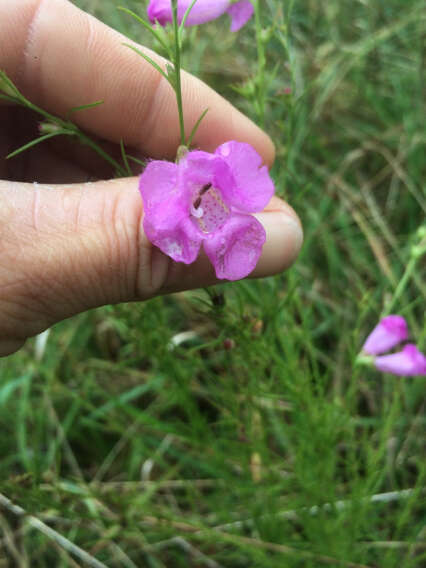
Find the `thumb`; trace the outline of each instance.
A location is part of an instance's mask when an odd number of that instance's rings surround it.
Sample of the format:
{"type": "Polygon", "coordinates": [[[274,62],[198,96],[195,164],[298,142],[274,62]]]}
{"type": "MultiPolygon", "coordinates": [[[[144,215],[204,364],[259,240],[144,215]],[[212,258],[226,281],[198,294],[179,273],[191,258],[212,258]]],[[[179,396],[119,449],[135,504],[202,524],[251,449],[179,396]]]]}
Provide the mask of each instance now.
{"type": "MultiPolygon", "coordinates": [[[[142,227],[143,210],[136,179],[129,178],[76,185],[52,186],[6,182],[0,182],[0,356],[13,352],[29,337],[42,331],[56,322],[80,312],[100,305],[145,299],[164,293],[210,285],[216,282],[214,271],[206,257],[202,253],[196,262],[189,266],[173,262],[147,240],[142,227]]],[[[252,276],[264,276],[278,272],[291,264],[300,249],[302,234],[296,215],[290,207],[275,197],[264,212],[258,216],[268,233],[261,260],[252,276]]]]}
{"type": "Polygon", "coordinates": [[[7,343],[3,350],[12,350],[13,342],[21,341],[42,331],[54,323],[77,313],[96,306],[135,299],[137,295],[136,284],[139,267],[150,253],[150,246],[140,233],[142,205],[135,180],[125,179],[66,186],[53,186],[7,182],[0,182],[0,342],[7,343]]]}

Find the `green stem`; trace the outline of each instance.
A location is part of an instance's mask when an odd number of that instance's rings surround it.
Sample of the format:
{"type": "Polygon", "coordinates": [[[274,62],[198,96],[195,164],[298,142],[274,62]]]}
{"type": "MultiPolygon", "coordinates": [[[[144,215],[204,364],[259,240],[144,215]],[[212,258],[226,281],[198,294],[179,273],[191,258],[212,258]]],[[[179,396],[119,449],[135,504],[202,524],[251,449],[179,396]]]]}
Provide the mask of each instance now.
{"type": "Polygon", "coordinates": [[[412,254],[406,266],[404,273],[397,286],[391,299],[391,300],[385,308],[382,314],[382,317],[387,315],[391,313],[397,301],[400,297],[404,291],[407,285],[412,277],[418,261],[426,252],[426,241],[424,238],[415,248],[418,250],[417,254],[412,254]]]}
{"type": "Polygon", "coordinates": [[[265,116],[265,70],[266,66],[265,47],[262,37],[261,14],[260,0],[255,0],[254,4],[255,16],[256,39],[258,60],[257,81],[256,88],[259,117],[261,126],[264,126],[265,116]]]}
{"type": "Polygon", "coordinates": [[[407,264],[403,275],[396,288],[391,300],[385,308],[383,314],[382,312],[382,317],[389,315],[392,311],[394,306],[399,298],[402,294],[411,278],[415,268],[417,261],[416,257],[412,257],[407,264]]]}
{"type": "Polygon", "coordinates": [[[120,176],[125,177],[128,175],[127,171],[113,158],[106,152],[97,144],[87,136],[80,131],[76,133],[80,139],[81,143],[85,144],[91,148],[110,164],[110,165],[114,167],[116,171],[120,176]]]}
{"type": "Polygon", "coordinates": [[[184,125],[183,106],[182,99],[181,76],[180,42],[179,39],[179,29],[177,13],[177,0],[173,0],[172,4],[175,47],[174,60],[173,62],[175,74],[175,89],[179,118],[181,146],[185,146],[185,132],[184,125]]]}

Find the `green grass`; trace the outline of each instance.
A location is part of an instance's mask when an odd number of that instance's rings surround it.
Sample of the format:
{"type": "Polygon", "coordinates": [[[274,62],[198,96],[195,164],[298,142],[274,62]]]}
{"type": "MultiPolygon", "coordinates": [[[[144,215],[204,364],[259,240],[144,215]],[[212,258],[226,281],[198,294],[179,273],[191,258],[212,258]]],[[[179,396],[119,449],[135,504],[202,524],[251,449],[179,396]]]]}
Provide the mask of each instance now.
{"type": "MultiPolygon", "coordinates": [[[[21,352],[0,362],[0,489],[3,494],[109,567],[274,567],[362,566],[386,568],[420,568],[426,562],[423,492],[424,380],[392,377],[353,364],[362,342],[390,301],[408,263],[425,211],[425,106],[423,97],[425,12],[422,0],[330,0],[326,2],[269,0],[263,3],[265,23],[276,23],[267,46],[269,93],[265,125],[277,144],[277,161],[273,171],[278,190],[302,216],[306,238],[302,254],[293,269],[276,278],[224,285],[211,292],[193,291],[140,304],[101,308],[53,327],[43,356],[36,360],[34,340],[21,352]],[[170,341],[181,331],[193,331],[192,338],[173,349],[170,341]],[[371,500],[372,495],[412,489],[387,502],[371,500]],[[233,349],[225,349],[224,340],[233,339],[233,349]]],[[[227,34],[222,20],[189,32],[193,47],[184,57],[184,67],[203,78],[256,120],[253,104],[237,93],[256,73],[256,49],[253,24],[236,35],[227,34]]],[[[65,547],[0,506],[0,567],[13,557],[18,565],[36,567],[87,565],[65,547]]],[[[405,316],[423,351],[426,347],[424,320],[425,274],[420,262],[392,310],[405,316]]],[[[77,3],[137,41],[151,45],[149,35],[110,1],[81,0],[77,3]]],[[[142,13],[140,2],[126,0],[125,5],[142,13]]]]}

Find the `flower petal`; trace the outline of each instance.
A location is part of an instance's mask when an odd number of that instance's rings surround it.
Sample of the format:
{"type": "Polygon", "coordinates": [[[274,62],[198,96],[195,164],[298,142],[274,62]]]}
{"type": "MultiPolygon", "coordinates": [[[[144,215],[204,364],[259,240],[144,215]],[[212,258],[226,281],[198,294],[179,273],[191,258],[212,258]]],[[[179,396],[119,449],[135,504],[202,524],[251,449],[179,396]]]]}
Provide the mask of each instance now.
{"type": "Polygon", "coordinates": [[[362,348],[364,352],[373,355],[380,354],[392,348],[402,341],[406,340],[408,336],[408,329],[406,321],[402,316],[396,315],[389,315],[381,320],[369,335],[366,340],[362,348]]]}
{"type": "Polygon", "coordinates": [[[190,194],[182,180],[180,169],[176,164],[164,161],[151,161],[140,177],[139,184],[139,189],[142,196],[144,208],[144,217],[143,224],[145,233],[149,240],[173,260],[189,264],[195,260],[199,251],[201,240],[189,220],[189,212],[190,194]]]}
{"type": "Polygon", "coordinates": [[[144,216],[152,226],[161,231],[168,230],[173,230],[187,214],[190,197],[183,183],[180,183],[180,174],[178,166],[174,163],[163,161],[152,161],[147,166],[139,179],[139,190],[142,197],[144,208],[144,216]]]}
{"type": "Polygon", "coordinates": [[[240,0],[228,8],[227,12],[231,18],[231,26],[230,31],[235,32],[239,31],[247,22],[252,16],[254,11],[254,8],[252,4],[249,0],[240,0]]]}
{"type": "Polygon", "coordinates": [[[418,349],[416,345],[412,344],[407,344],[402,351],[392,354],[375,358],[375,365],[380,371],[402,376],[426,375],[426,357],[418,349]]]}
{"type": "Polygon", "coordinates": [[[168,23],[172,22],[172,11],[171,0],[151,0],[147,8],[147,14],[149,19],[152,24],[158,23],[162,26],[164,26],[168,23]]]}
{"type": "Polygon", "coordinates": [[[150,241],[156,246],[165,254],[177,262],[182,262],[186,264],[191,264],[197,258],[201,244],[201,239],[193,227],[191,222],[187,219],[182,220],[180,224],[175,227],[174,230],[168,230],[160,231],[145,218],[143,224],[145,233],[150,241]]]}
{"type": "Polygon", "coordinates": [[[274,185],[266,166],[261,167],[262,159],[258,153],[249,144],[230,141],[220,146],[216,149],[215,154],[222,157],[225,162],[229,167],[232,174],[235,180],[235,184],[229,184],[225,179],[220,185],[227,203],[245,212],[259,212],[264,208],[271,198],[274,192],[274,185]]]}
{"type": "Polygon", "coordinates": [[[224,159],[220,156],[202,151],[190,151],[180,163],[183,165],[183,174],[184,183],[189,187],[196,187],[200,188],[206,184],[210,183],[221,190],[225,198],[228,193],[234,191],[235,185],[235,180],[228,165],[224,159]]]}
{"type": "Polygon", "coordinates": [[[256,265],[260,257],[263,245],[266,239],[266,234],[264,229],[260,222],[251,215],[234,214],[227,222],[220,231],[217,231],[204,241],[204,248],[207,255],[215,268],[216,276],[221,279],[234,280],[242,279],[252,272],[256,265]]]}
{"type": "MultiPolygon", "coordinates": [[[[225,13],[229,6],[231,0],[197,0],[197,1],[191,10],[186,21],[186,26],[202,24],[215,19],[225,13]]],[[[178,5],[178,18],[180,23],[186,11],[191,4],[192,0],[179,0],[178,5]]]]}
{"type": "MultiPolygon", "coordinates": [[[[219,17],[226,12],[230,4],[230,0],[198,0],[192,8],[186,20],[186,26],[202,24],[215,19],[219,17]]],[[[162,26],[172,22],[172,11],[171,0],[151,0],[147,9],[148,17],[152,23],[158,22],[162,26]]],[[[178,21],[181,22],[186,11],[190,6],[193,0],[178,0],[178,21]]]]}

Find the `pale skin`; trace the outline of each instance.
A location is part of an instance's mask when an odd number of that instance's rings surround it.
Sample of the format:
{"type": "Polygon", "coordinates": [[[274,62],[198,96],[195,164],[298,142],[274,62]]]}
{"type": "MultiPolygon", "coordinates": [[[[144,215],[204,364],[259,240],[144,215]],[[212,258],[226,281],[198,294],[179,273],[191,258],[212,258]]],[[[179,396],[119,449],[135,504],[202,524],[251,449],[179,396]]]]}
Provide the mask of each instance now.
{"type": "MultiPolygon", "coordinates": [[[[211,285],[216,282],[213,270],[203,253],[193,265],[174,263],[148,242],[142,228],[143,209],[136,178],[106,179],[111,173],[104,163],[83,147],[72,146],[64,141],[41,145],[29,153],[8,161],[4,159],[6,154],[37,136],[38,117],[20,108],[2,103],[0,109],[0,356],[7,356],[22,347],[27,339],[61,320],[88,309],[105,304],[143,300],[162,294],[211,285]]],[[[65,117],[70,108],[102,99],[105,104],[93,109],[79,112],[74,117],[75,122],[93,137],[106,142],[108,150],[115,153],[120,139],[137,154],[159,159],[174,159],[179,141],[179,128],[174,95],[169,86],[151,66],[122,44],[125,38],[65,0],[0,0],[0,66],[29,100],[56,115],[65,117]]],[[[189,131],[206,106],[210,109],[195,138],[194,146],[210,152],[223,142],[233,140],[250,143],[262,156],[266,164],[271,165],[274,159],[274,147],[267,135],[209,87],[191,75],[183,73],[183,96],[185,123],[189,131]]],[[[278,198],[273,198],[263,213],[257,215],[267,231],[267,241],[257,267],[251,276],[262,277],[278,273],[293,263],[302,245],[302,231],[298,217],[291,207],[278,198]]]]}

